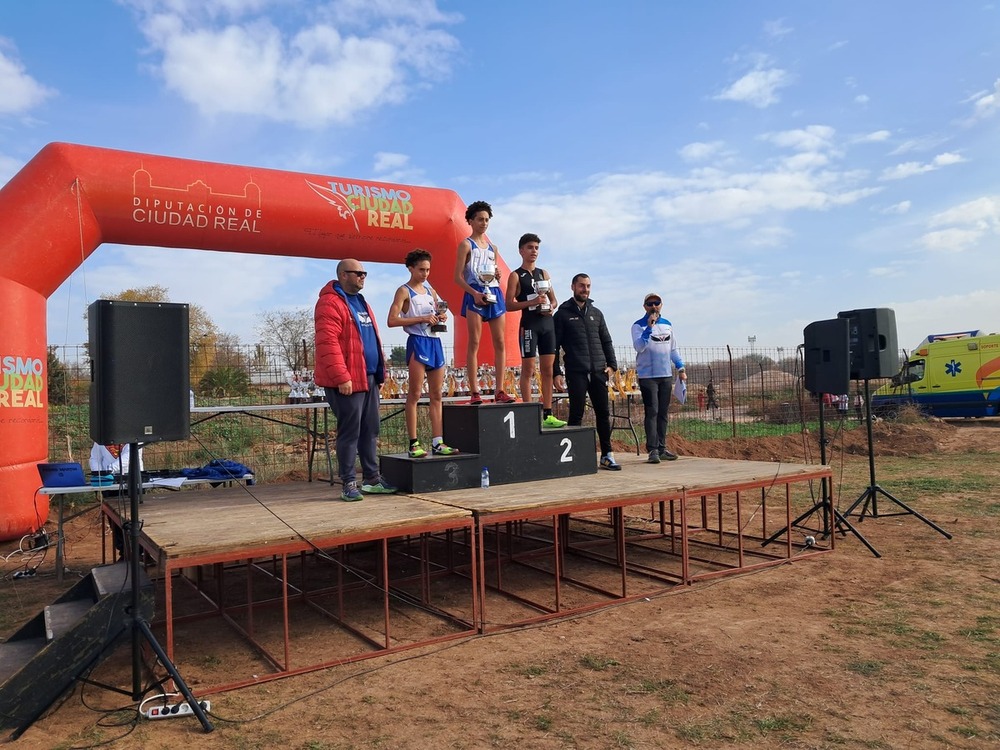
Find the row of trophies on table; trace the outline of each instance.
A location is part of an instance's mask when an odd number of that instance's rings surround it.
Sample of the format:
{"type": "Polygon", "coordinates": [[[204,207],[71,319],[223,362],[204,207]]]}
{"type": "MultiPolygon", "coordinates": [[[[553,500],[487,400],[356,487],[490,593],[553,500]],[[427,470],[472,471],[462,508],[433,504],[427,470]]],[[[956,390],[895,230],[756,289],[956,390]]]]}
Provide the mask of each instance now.
{"type": "MultiPolygon", "coordinates": [[[[324,388],[316,385],[311,371],[291,372],[285,373],[289,386],[288,403],[298,403],[321,402],[326,400],[324,388]]],[[[408,388],[407,370],[399,368],[390,368],[381,391],[382,398],[402,398],[406,396],[408,388]]],[[[608,385],[609,395],[612,399],[625,396],[638,390],[638,382],[635,370],[631,368],[623,372],[616,372],[608,385]]],[[[449,397],[470,395],[465,369],[449,367],[442,389],[443,396],[449,397]]],[[[485,365],[479,368],[477,393],[492,394],[496,389],[495,371],[492,367],[485,365]]],[[[515,394],[519,392],[520,367],[513,367],[506,371],[502,391],[515,394]]],[[[536,368],[532,378],[532,393],[537,396],[541,390],[540,376],[536,368]]]]}

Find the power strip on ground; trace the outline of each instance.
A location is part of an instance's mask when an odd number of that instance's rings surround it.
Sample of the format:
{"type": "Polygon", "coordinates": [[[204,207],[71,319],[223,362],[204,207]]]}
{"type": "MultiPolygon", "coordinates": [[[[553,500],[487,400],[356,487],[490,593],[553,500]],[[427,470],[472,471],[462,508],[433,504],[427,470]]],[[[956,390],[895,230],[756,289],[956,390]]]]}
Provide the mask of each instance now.
{"type": "MultiPolygon", "coordinates": [[[[174,705],[156,706],[147,709],[145,715],[147,719],[157,719],[170,718],[195,715],[189,703],[183,702],[174,705]]],[[[209,713],[211,706],[210,701],[206,700],[202,700],[198,702],[204,712],[209,713]]]]}

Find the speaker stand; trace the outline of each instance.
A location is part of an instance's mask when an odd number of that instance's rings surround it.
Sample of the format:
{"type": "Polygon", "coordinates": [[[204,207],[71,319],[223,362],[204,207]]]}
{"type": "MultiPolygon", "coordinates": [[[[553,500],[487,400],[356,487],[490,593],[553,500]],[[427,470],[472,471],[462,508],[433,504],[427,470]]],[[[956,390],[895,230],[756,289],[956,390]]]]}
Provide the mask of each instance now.
{"type": "Polygon", "coordinates": [[[873,436],[871,402],[869,380],[864,378],[865,417],[867,429],[867,438],[870,482],[868,486],[845,512],[845,516],[851,516],[860,504],[861,508],[857,514],[859,522],[863,521],[867,513],[873,518],[907,515],[913,515],[939,533],[948,539],[952,539],[952,535],[878,485],[876,481],[873,436]],[[878,506],[878,497],[879,493],[903,510],[891,513],[879,513],[878,506]]]}
{"type": "Polygon", "coordinates": [[[139,507],[142,490],[139,443],[129,443],[130,457],[128,479],[128,489],[130,501],[129,535],[130,543],[129,574],[131,581],[131,598],[130,617],[132,668],[132,688],[131,693],[119,688],[91,681],[91,683],[109,690],[131,696],[133,701],[140,701],[146,692],[164,683],[168,678],[164,678],[146,688],[142,687],[143,666],[142,645],[144,641],[150,646],[201,724],[206,734],[213,731],[214,727],[163,648],[156,639],[150,627],[141,614],[141,597],[140,576],[141,558],[139,541],[141,524],[139,517],[139,507]]]}
{"type": "MultiPolygon", "coordinates": [[[[822,477],[821,482],[821,498],[814,505],[763,542],[762,547],[773,542],[783,534],[790,533],[791,527],[800,526],[808,518],[817,512],[821,512],[822,524],[822,529],[817,531],[823,539],[831,535],[829,518],[833,516],[835,528],[845,537],[848,531],[858,538],[875,557],[881,557],[880,553],[867,541],[838,509],[833,506],[829,477],[822,477]]],[[[821,465],[827,465],[826,447],[828,443],[825,434],[825,425],[823,400],[821,395],[819,402],[819,438],[821,465]]]]}

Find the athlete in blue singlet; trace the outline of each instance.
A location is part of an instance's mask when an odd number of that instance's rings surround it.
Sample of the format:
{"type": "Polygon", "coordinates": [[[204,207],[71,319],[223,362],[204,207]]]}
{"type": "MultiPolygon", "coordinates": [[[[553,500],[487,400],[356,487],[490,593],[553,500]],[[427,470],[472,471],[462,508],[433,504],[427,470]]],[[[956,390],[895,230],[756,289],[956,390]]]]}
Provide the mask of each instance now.
{"type": "Polygon", "coordinates": [[[482,404],[482,397],[478,390],[478,352],[484,320],[489,325],[495,356],[495,371],[497,387],[494,401],[498,403],[509,403],[517,400],[504,392],[503,387],[506,366],[505,339],[505,316],[506,309],[499,279],[492,278],[484,284],[481,278],[483,269],[496,269],[498,258],[497,251],[485,234],[492,216],[492,210],[489,204],[483,201],[476,201],[467,208],[466,219],[472,228],[472,235],[460,243],[456,252],[455,283],[465,291],[461,313],[466,318],[468,335],[467,350],[467,374],[470,391],[470,405],[482,404]],[[488,294],[496,300],[490,301],[488,294]]]}
{"type": "Polygon", "coordinates": [[[396,291],[388,315],[387,326],[392,327],[403,327],[408,334],[406,349],[406,359],[408,367],[408,390],[404,413],[410,442],[408,451],[409,457],[420,458],[428,454],[420,445],[417,433],[417,408],[426,375],[429,400],[429,412],[432,436],[432,454],[437,455],[450,455],[460,452],[443,443],[442,394],[445,371],[445,362],[442,343],[433,326],[447,320],[447,311],[438,311],[438,295],[428,282],[432,255],[426,250],[416,249],[407,254],[404,262],[410,272],[410,280],[396,291]]]}

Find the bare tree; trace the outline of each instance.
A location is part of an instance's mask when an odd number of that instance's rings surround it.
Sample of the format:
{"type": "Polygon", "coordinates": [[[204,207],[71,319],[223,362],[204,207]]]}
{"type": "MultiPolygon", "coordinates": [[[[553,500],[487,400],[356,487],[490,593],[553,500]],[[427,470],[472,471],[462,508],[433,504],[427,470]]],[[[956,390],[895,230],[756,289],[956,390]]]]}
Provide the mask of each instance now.
{"type": "Polygon", "coordinates": [[[256,328],[260,342],[275,348],[279,353],[285,366],[293,370],[300,370],[309,366],[314,360],[314,323],[312,310],[307,308],[289,310],[272,310],[259,313],[257,317],[258,321],[256,328]]]}

